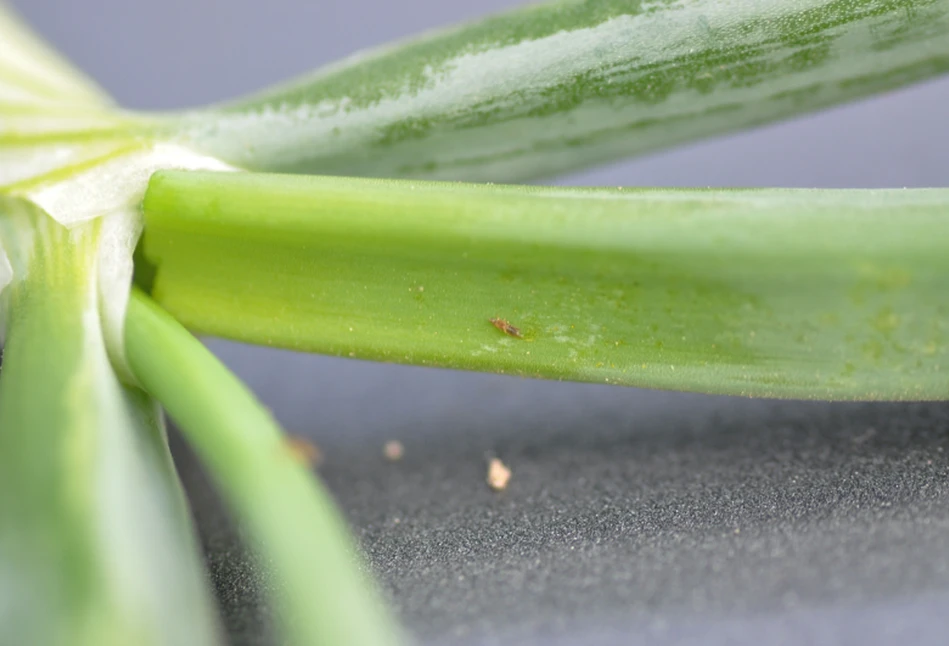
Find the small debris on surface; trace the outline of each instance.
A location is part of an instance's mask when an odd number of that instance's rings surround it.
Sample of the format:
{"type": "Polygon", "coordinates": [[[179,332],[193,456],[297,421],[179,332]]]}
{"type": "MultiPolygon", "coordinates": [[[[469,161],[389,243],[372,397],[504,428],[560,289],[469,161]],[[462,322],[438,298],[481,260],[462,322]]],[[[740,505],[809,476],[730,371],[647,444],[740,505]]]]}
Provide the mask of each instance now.
{"type": "Polygon", "coordinates": [[[398,461],[404,456],[404,447],[402,443],[397,440],[391,440],[386,442],[383,448],[383,454],[386,459],[390,461],[398,461]]]}
{"type": "Polygon", "coordinates": [[[495,457],[490,459],[488,466],[486,481],[489,486],[496,491],[500,491],[506,489],[511,476],[511,470],[499,459],[495,457]]]}
{"type": "Polygon", "coordinates": [[[508,335],[518,338],[523,338],[520,329],[510,324],[507,320],[499,318],[491,318],[489,320],[494,327],[508,335]]]}
{"type": "Polygon", "coordinates": [[[288,436],[286,439],[287,446],[294,458],[298,460],[302,465],[312,468],[320,465],[323,460],[323,454],[317,445],[303,438],[295,436],[288,436]]]}
{"type": "Polygon", "coordinates": [[[868,427],[864,432],[857,436],[854,436],[852,440],[854,444],[862,444],[867,441],[873,438],[876,434],[876,429],[872,427],[868,427]]]}

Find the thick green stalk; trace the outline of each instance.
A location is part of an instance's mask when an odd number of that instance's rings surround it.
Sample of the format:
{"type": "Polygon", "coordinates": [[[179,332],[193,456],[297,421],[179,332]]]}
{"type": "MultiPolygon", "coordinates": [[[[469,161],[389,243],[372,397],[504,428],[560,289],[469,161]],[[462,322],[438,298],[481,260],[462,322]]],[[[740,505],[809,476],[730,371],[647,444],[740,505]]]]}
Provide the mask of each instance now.
{"type": "Polygon", "coordinates": [[[584,381],[731,394],[819,399],[941,399],[949,396],[949,190],[812,191],[808,190],[621,190],[497,186],[276,175],[164,172],[153,175],[145,200],[144,256],[152,265],[152,295],[179,320],[196,331],[254,343],[368,359],[584,381]],[[520,330],[523,339],[502,332],[488,321],[502,318],[520,330]]]}
{"type": "Polygon", "coordinates": [[[111,367],[102,336],[97,305],[97,222],[67,231],[42,212],[26,204],[0,197],[0,238],[14,268],[14,280],[3,293],[7,330],[0,384],[0,623],[3,643],[84,646],[140,646],[207,645],[218,643],[218,632],[180,487],[171,464],[157,405],[140,391],[121,385],[111,367]]]}
{"type": "Polygon", "coordinates": [[[184,115],[170,125],[185,142],[236,165],[254,170],[364,176],[478,180],[510,182],[555,174],[796,115],[895,88],[949,71],[949,0],[564,0],[530,5],[471,24],[356,56],[302,79],[226,105],[184,115]]]}
{"type": "Polygon", "coordinates": [[[358,558],[343,521],[328,495],[294,457],[274,420],[246,388],[216,358],[170,316],[137,290],[130,301],[126,326],[126,344],[130,366],[147,390],[161,401],[209,469],[225,497],[256,539],[259,553],[274,570],[287,644],[298,646],[329,644],[387,645],[401,643],[401,635],[362,573],[355,569],[358,558]]]}

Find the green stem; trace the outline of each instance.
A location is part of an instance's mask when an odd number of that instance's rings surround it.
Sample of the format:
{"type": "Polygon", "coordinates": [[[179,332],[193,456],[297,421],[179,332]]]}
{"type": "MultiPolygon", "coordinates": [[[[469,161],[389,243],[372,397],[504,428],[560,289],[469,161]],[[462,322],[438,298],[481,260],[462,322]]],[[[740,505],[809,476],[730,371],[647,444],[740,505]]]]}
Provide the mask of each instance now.
{"type": "Polygon", "coordinates": [[[162,172],[153,176],[144,203],[146,222],[144,254],[155,270],[152,293],[183,324],[198,331],[248,342],[359,358],[562,379],[731,394],[822,399],[943,399],[949,390],[949,190],[843,191],[775,190],[622,190],[525,187],[248,174],[162,172]],[[525,338],[506,335],[488,323],[491,318],[507,319],[525,338]]]}
{"type": "Polygon", "coordinates": [[[273,566],[279,586],[288,643],[299,646],[334,644],[386,645],[400,643],[400,633],[356,565],[357,555],[342,519],[329,496],[293,456],[272,416],[220,362],[180,325],[137,289],[130,300],[125,330],[129,364],[146,389],[160,400],[207,466],[229,503],[249,526],[262,556],[273,566]]]}

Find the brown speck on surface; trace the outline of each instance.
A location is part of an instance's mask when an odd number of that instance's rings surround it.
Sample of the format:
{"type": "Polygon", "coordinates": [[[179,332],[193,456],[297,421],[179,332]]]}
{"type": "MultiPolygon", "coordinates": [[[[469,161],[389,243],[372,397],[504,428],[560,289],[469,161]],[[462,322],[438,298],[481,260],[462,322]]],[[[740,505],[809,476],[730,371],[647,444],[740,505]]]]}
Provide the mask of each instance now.
{"type": "Polygon", "coordinates": [[[506,489],[511,476],[511,471],[499,458],[491,458],[488,465],[487,475],[486,480],[489,486],[496,491],[501,491],[506,489]]]}
{"type": "Polygon", "coordinates": [[[491,318],[489,320],[494,327],[506,334],[518,338],[523,338],[520,329],[510,324],[507,320],[499,318],[491,318]]]}
{"type": "Polygon", "coordinates": [[[288,436],[286,440],[287,447],[295,459],[303,465],[310,468],[319,466],[323,460],[323,456],[318,446],[303,438],[292,436],[288,436]]]}
{"type": "Polygon", "coordinates": [[[404,456],[404,447],[402,443],[397,440],[391,440],[386,442],[383,448],[383,453],[385,458],[390,461],[398,461],[404,456]]]}

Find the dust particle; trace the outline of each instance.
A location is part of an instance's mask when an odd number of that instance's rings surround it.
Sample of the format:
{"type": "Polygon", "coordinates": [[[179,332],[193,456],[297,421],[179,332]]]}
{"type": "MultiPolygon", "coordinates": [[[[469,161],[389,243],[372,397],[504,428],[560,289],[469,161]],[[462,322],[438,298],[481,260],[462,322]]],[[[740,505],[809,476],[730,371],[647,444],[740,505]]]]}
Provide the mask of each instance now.
{"type": "Polygon", "coordinates": [[[323,460],[323,456],[321,451],[318,446],[303,438],[294,436],[287,436],[286,441],[287,447],[294,458],[303,465],[309,468],[319,466],[323,460]]]}
{"type": "Polygon", "coordinates": [[[499,491],[506,489],[511,476],[511,471],[499,458],[491,458],[488,465],[487,475],[486,480],[488,485],[494,490],[499,491]]]}
{"type": "Polygon", "coordinates": [[[386,442],[383,448],[383,453],[385,458],[390,461],[397,461],[403,458],[404,452],[404,447],[402,443],[397,440],[391,440],[386,442]]]}

